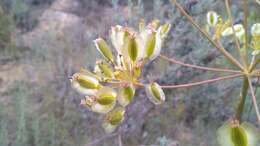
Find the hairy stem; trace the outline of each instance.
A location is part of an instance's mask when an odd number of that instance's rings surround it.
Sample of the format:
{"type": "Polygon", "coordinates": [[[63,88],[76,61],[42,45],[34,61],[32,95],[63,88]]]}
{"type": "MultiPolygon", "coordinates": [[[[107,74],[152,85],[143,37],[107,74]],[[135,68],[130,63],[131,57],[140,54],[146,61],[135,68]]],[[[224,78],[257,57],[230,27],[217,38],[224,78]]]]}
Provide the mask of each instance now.
{"type": "Polygon", "coordinates": [[[241,71],[228,69],[214,68],[212,68],[200,66],[190,64],[184,63],[180,61],[173,59],[175,58],[170,58],[164,55],[160,55],[161,58],[175,64],[182,65],[180,66],[185,66],[191,68],[202,70],[208,71],[219,72],[234,73],[242,73],[241,71]]]}
{"type": "Polygon", "coordinates": [[[243,113],[245,102],[247,96],[248,88],[248,78],[246,77],[244,77],[241,91],[240,96],[240,98],[236,112],[236,115],[235,116],[237,120],[241,121],[241,118],[243,113]]]}
{"type": "Polygon", "coordinates": [[[236,78],[244,75],[242,74],[234,74],[232,75],[228,75],[223,77],[213,78],[215,79],[210,79],[202,81],[191,83],[176,85],[161,85],[162,88],[169,89],[182,88],[186,88],[195,86],[200,85],[211,83],[222,80],[226,80],[236,78]]]}
{"type": "Polygon", "coordinates": [[[212,39],[208,33],[201,28],[200,27],[193,19],[183,8],[176,0],[172,0],[172,1],[183,15],[187,18],[190,23],[202,34],[205,38],[209,40],[209,42],[217,48],[231,63],[236,66],[242,70],[244,70],[243,66],[228,52],[224,48],[220,46],[212,39]]]}

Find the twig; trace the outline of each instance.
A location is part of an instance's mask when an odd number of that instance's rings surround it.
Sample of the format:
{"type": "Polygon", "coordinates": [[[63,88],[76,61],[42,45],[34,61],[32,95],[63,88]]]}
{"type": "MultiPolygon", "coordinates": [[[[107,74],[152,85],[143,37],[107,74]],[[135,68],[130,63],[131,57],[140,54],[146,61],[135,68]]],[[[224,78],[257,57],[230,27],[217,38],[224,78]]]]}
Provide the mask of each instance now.
{"type": "Polygon", "coordinates": [[[184,63],[180,61],[173,59],[175,58],[170,58],[164,55],[160,55],[161,58],[168,61],[173,63],[176,64],[192,68],[197,69],[208,71],[220,72],[235,73],[241,73],[241,71],[228,69],[214,68],[212,68],[200,66],[190,64],[184,63]]]}
{"type": "Polygon", "coordinates": [[[249,86],[252,97],[252,99],[256,113],[257,118],[259,126],[260,126],[260,116],[259,109],[257,103],[256,97],[254,93],[254,90],[252,84],[251,78],[248,76],[249,86]]]}
{"type": "Polygon", "coordinates": [[[186,88],[199,85],[206,84],[222,80],[224,80],[236,78],[244,75],[242,74],[234,74],[232,75],[228,75],[223,77],[213,78],[215,79],[210,79],[203,81],[191,83],[184,84],[178,85],[161,85],[161,87],[167,89],[182,88],[186,88]]]}
{"type": "Polygon", "coordinates": [[[243,0],[244,4],[243,2],[244,16],[244,20],[243,24],[244,22],[245,34],[245,53],[244,53],[247,61],[248,59],[247,60],[248,55],[247,57],[248,43],[248,20],[247,22],[248,14],[248,0],[243,0]]]}
{"type": "Polygon", "coordinates": [[[228,52],[224,48],[220,46],[210,37],[208,33],[201,28],[200,27],[193,19],[183,8],[176,0],[172,0],[172,1],[183,15],[184,15],[195,28],[207,39],[209,40],[209,42],[217,48],[230,62],[242,70],[244,70],[243,66],[228,52]]]}

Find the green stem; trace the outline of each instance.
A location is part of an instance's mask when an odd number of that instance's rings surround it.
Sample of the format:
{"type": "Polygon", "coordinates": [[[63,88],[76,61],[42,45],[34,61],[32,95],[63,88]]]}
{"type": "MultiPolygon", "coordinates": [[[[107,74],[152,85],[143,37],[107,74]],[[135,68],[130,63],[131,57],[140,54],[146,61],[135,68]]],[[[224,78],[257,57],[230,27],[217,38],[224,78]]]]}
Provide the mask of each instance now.
{"type": "Polygon", "coordinates": [[[236,111],[236,115],[235,115],[237,120],[241,121],[241,118],[242,116],[245,103],[245,101],[246,99],[249,86],[248,78],[246,77],[244,77],[243,82],[242,89],[240,95],[240,102],[239,100],[238,106],[236,111]]]}

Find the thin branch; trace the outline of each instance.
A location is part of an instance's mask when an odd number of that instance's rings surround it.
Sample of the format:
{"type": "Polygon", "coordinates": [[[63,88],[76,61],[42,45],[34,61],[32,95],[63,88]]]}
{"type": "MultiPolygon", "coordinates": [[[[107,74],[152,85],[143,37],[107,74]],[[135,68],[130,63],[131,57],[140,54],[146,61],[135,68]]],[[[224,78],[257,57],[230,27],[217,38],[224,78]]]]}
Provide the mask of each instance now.
{"type": "Polygon", "coordinates": [[[249,11],[248,13],[248,0],[243,0],[244,4],[243,2],[244,16],[244,20],[243,24],[244,22],[245,32],[245,51],[246,57],[245,55],[246,59],[247,61],[248,59],[247,60],[248,55],[247,57],[248,43],[248,21],[247,20],[249,11]]]}
{"type": "Polygon", "coordinates": [[[248,76],[249,85],[251,94],[252,95],[252,99],[256,113],[257,118],[258,122],[259,126],[260,124],[260,116],[259,109],[257,103],[256,97],[254,93],[254,90],[252,84],[251,78],[248,76]]]}
{"type": "Polygon", "coordinates": [[[219,72],[234,73],[242,73],[241,71],[228,69],[214,68],[212,68],[200,66],[190,64],[184,63],[180,61],[173,59],[175,58],[170,58],[164,55],[160,55],[161,58],[170,62],[176,64],[192,68],[202,70],[208,71],[219,72]]]}
{"type": "Polygon", "coordinates": [[[211,83],[222,80],[226,80],[235,78],[243,76],[243,74],[234,74],[232,75],[228,75],[223,77],[213,78],[215,79],[210,79],[202,81],[191,83],[184,84],[178,85],[161,85],[162,88],[169,89],[182,88],[186,88],[195,86],[205,84],[211,83]]]}
{"type": "MultiPolygon", "coordinates": [[[[253,101],[251,102],[249,108],[250,106],[249,110],[247,120],[249,120],[251,113],[251,112],[253,108],[253,101]]],[[[255,96],[256,95],[258,87],[257,85],[254,91],[255,96]]],[[[260,80],[260,79],[258,76],[257,81],[258,84],[260,80]]]]}
{"type": "Polygon", "coordinates": [[[183,8],[176,0],[172,0],[172,1],[183,15],[187,18],[192,25],[202,34],[203,34],[204,37],[209,40],[209,42],[217,48],[230,62],[242,70],[244,70],[243,66],[228,52],[224,48],[220,46],[212,39],[208,33],[201,28],[200,27],[193,19],[183,8]]]}
{"type": "Polygon", "coordinates": [[[240,43],[237,37],[236,38],[236,33],[234,32],[236,32],[234,28],[234,23],[230,8],[229,1],[230,0],[225,0],[226,12],[227,10],[228,16],[231,22],[231,26],[232,30],[234,33],[231,35],[233,35],[233,39],[234,39],[237,51],[239,54],[245,66],[247,66],[247,61],[245,57],[245,54],[242,54],[241,51],[240,43]]]}

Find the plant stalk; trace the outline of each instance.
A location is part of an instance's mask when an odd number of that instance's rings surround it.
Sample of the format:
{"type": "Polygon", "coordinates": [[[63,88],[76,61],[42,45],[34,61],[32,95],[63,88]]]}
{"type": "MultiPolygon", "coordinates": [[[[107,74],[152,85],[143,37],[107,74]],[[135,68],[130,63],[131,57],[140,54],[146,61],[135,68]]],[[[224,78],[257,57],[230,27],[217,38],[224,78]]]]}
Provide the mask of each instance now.
{"type": "Polygon", "coordinates": [[[246,99],[249,86],[248,78],[246,77],[244,77],[241,91],[240,96],[240,100],[237,107],[236,114],[235,116],[237,120],[241,121],[241,118],[243,113],[245,102],[246,99]]]}
{"type": "Polygon", "coordinates": [[[218,68],[213,68],[201,66],[190,64],[182,62],[178,60],[173,59],[175,58],[170,58],[164,55],[160,55],[160,58],[170,62],[176,64],[187,67],[201,70],[208,71],[219,72],[234,73],[242,73],[241,71],[237,70],[226,69],[218,68]]]}

